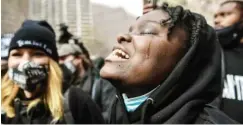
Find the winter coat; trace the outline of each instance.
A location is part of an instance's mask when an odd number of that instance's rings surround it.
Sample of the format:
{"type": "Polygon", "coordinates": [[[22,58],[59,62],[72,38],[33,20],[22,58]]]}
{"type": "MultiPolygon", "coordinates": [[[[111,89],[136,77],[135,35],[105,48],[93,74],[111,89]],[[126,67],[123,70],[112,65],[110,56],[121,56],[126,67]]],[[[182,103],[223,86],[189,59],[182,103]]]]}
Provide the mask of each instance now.
{"type": "MultiPolygon", "coordinates": [[[[54,123],[61,124],[100,124],[104,123],[104,121],[100,111],[98,107],[91,99],[88,95],[79,88],[73,87],[71,87],[67,95],[69,97],[65,97],[64,101],[68,101],[68,105],[64,104],[64,106],[70,106],[68,107],[64,107],[64,114],[63,119],[60,120],[54,123]],[[66,116],[69,115],[69,117],[66,116]]],[[[2,119],[2,123],[5,124],[48,124],[53,123],[52,120],[53,119],[49,110],[43,102],[39,103],[28,112],[27,111],[27,107],[22,103],[23,101],[16,99],[14,102],[14,107],[16,114],[14,118],[8,118],[5,113],[2,113],[1,117],[2,119]]]]}

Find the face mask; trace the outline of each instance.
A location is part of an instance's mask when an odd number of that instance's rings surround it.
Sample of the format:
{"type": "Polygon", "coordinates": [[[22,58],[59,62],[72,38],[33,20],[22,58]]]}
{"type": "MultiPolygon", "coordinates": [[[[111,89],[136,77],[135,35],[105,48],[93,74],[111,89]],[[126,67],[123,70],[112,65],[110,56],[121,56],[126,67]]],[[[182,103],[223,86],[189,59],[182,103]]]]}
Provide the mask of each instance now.
{"type": "Polygon", "coordinates": [[[236,46],[240,43],[240,39],[241,39],[243,35],[242,31],[243,33],[242,29],[239,29],[240,24],[241,26],[242,21],[239,22],[233,25],[222,29],[216,30],[216,32],[218,36],[219,41],[223,48],[231,48],[238,47],[236,46]]]}
{"type": "Polygon", "coordinates": [[[64,64],[65,67],[69,70],[71,74],[74,74],[76,70],[76,68],[72,62],[73,61],[65,61],[64,64]]]}
{"type": "Polygon", "coordinates": [[[41,87],[43,87],[46,82],[47,82],[48,74],[48,68],[44,66],[41,66],[32,62],[25,62],[21,64],[19,64],[18,68],[10,68],[8,71],[9,78],[13,80],[15,84],[16,84],[21,88],[30,92],[32,92],[36,90],[36,88],[41,87]]]}

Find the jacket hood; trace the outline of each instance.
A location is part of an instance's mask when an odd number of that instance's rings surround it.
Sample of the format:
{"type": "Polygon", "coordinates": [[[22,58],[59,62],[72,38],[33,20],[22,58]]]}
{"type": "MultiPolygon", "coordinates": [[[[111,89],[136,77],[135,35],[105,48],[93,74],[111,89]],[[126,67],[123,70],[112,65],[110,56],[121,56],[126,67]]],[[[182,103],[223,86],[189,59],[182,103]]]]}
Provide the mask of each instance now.
{"type": "Polygon", "coordinates": [[[206,20],[201,16],[193,13],[195,22],[200,21],[202,25],[198,38],[192,45],[188,51],[164,82],[160,86],[150,97],[154,102],[152,102],[152,106],[161,109],[151,116],[151,122],[156,123],[160,122],[169,123],[187,123],[193,119],[198,115],[198,111],[203,109],[206,104],[211,102],[220,94],[221,90],[221,49],[217,39],[216,34],[214,30],[211,26],[207,25],[206,20]]]}
{"type": "MultiPolygon", "coordinates": [[[[176,66],[164,82],[154,91],[152,93],[148,99],[139,107],[141,110],[139,118],[139,123],[180,123],[189,123],[196,118],[201,111],[202,111],[206,104],[211,102],[220,94],[221,90],[221,49],[217,39],[216,34],[213,28],[207,24],[205,19],[201,16],[193,13],[192,16],[193,23],[190,25],[197,25],[198,31],[198,35],[194,35],[193,36],[194,32],[191,33],[191,39],[195,39],[191,45],[187,52],[182,59],[178,62],[176,66]]],[[[122,100],[121,94],[118,94],[118,98],[122,100]]]]}

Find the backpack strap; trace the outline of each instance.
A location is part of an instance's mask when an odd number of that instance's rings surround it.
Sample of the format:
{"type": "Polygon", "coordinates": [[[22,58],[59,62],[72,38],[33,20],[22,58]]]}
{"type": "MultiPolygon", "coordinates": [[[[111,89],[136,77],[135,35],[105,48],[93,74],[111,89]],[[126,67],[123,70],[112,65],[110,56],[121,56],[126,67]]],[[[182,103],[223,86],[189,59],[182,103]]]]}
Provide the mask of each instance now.
{"type": "Polygon", "coordinates": [[[64,118],[66,122],[66,123],[70,124],[74,124],[75,123],[73,117],[72,113],[70,109],[69,104],[70,98],[69,100],[70,93],[69,95],[70,91],[70,87],[65,93],[64,96],[64,118]]]}

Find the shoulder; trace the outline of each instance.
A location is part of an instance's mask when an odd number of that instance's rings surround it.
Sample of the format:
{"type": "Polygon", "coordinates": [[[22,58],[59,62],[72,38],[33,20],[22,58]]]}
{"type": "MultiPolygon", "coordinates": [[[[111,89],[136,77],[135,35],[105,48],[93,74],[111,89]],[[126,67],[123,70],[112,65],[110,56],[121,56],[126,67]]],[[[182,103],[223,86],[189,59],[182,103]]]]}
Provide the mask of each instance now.
{"type": "Polygon", "coordinates": [[[83,124],[87,124],[96,123],[96,124],[100,123],[104,123],[103,117],[102,117],[100,109],[98,107],[88,94],[84,92],[81,88],[75,87],[70,87],[68,91],[69,91],[68,95],[69,97],[69,103],[70,109],[74,118],[76,122],[76,123],[83,124]]]}
{"type": "Polygon", "coordinates": [[[94,99],[97,103],[97,100],[104,99],[104,100],[108,99],[109,100],[114,97],[115,97],[116,93],[116,90],[114,86],[108,81],[101,78],[100,78],[98,79],[97,79],[93,86],[92,95],[92,99],[94,99]]]}
{"type": "Polygon", "coordinates": [[[80,88],[79,87],[71,86],[68,91],[68,92],[66,96],[68,96],[69,100],[68,98],[70,105],[70,106],[75,107],[83,107],[89,104],[90,103],[94,103],[89,94],[85,92],[80,88]]]}
{"type": "Polygon", "coordinates": [[[218,109],[218,108],[211,105],[206,105],[202,112],[199,115],[195,122],[197,124],[236,124],[237,122],[218,109]]]}

